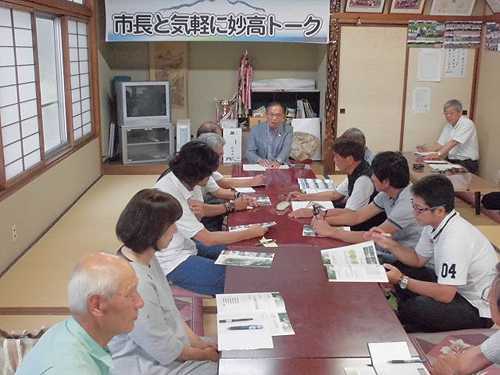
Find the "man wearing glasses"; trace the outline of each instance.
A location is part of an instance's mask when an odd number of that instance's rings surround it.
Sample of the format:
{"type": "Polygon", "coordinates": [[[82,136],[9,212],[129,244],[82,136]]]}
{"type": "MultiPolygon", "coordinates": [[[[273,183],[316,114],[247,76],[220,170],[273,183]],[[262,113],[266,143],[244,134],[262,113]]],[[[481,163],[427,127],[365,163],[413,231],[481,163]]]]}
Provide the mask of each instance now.
{"type": "MultiPolygon", "coordinates": [[[[472,347],[458,354],[454,353],[448,354],[439,358],[433,366],[432,375],[463,375],[475,373],[488,367],[493,364],[500,364],[500,332],[497,331],[479,346],[472,347]]],[[[494,322],[500,326],[500,263],[497,263],[497,275],[491,287],[484,289],[482,295],[483,302],[489,303],[491,315],[494,322]]]]}
{"type": "Polygon", "coordinates": [[[463,218],[454,209],[454,189],[448,178],[442,175],[430,175],[420,180],[412,186],[413,200],[412,204],[416,219],[420,224],[425,225],[420,238],[414,249],[405,246],[385,236],[376,228],[366,236],[391,252],[399,260],[394,265],[386,264],[388,280],[396,286],[396,293],[399,301],[398,308],[398,315],[408,332],[422,331],[430,332],[472,328],[488,328],[492,326],[491,315],[487,303],[480,298],[484,289],[491,285],[495,275],[496,254],[491,244],[479,230],[463,218]]]}
{"type": "Polygon", "coordinates": [[[289,157],[293,138],[293,131],[291,126],[285,123],[285,111],[283,105],[278,102],[272,102],[267,105],[266,114],[267,122],[256,126],[251,131],[250,138],[247,146],[246,159],[248,163],[257,163],[267,168],[277,168],[282,164],[287,164],[289,157]]]}

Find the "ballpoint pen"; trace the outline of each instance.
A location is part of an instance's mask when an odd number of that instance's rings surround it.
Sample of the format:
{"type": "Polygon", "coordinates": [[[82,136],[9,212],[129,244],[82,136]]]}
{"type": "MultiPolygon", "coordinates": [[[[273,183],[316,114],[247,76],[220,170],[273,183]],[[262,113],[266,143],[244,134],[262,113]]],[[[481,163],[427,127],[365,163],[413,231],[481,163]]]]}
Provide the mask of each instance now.
{"type": "Polygon", "coordinates": [[[415,359],[410,359],[402,360],[404,359],[389,360],[388,363],[395,364],[403,364],[420,363],[424,363],[425,361],[419,358],[413,358],[415,359]]]}
{"type": "Polygon", "coordinates": [[[227,329],[232,330],[252,330],[263,329],[264,327],[263,325],[253,324],[249,325],[235,326],[232,326],[227,329]]]}
{"type": "Polygon", "coordinates": [[[219,323],[229,323],[236,322],[251,321],[254,319],[252,318],[237,318],[235,319],[225,319],[219,320],[219,323]]]}

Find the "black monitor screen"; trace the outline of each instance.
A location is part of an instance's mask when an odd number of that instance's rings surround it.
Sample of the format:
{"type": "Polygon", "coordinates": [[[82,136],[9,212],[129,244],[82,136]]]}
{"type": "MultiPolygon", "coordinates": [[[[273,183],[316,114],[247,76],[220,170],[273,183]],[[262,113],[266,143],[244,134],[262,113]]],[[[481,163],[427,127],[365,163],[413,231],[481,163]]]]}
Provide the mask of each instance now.
{"type": "Polygon", "coordinates": [[[161,116],[167,116],[166,107],[166,89],[164,85],[146,85],[142,86],[126,86],[126,105],[127,117],[138,117],[161,116]]]}

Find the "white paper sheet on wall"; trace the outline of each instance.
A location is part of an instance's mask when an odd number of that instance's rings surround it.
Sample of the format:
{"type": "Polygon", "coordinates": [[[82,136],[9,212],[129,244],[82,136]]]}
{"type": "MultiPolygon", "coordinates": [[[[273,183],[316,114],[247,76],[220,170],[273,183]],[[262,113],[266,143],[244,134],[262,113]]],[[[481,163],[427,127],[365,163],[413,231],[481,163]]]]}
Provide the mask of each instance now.
{"type": "Polygon", "coordinates": [[[467,49],[445,49],[445,55],[444,76],[448,78],[461,78],[465,77],[465,73],[467,64],[467,49]]]}
{"type": "Polygon", "coordinates": [[[442,54],[442,49],[427,48],[423,48],[419,50],[419,53],[417,71],[417,81],[424,81],[437,82],[441,81],[442,54]]]}
{"type": "Polygon", "coordinates": [[[413,113],[426,113],[430,111],[431,103],[431,88],[427,87],[416,87],[413,92],[412,109],[413,113]]]}

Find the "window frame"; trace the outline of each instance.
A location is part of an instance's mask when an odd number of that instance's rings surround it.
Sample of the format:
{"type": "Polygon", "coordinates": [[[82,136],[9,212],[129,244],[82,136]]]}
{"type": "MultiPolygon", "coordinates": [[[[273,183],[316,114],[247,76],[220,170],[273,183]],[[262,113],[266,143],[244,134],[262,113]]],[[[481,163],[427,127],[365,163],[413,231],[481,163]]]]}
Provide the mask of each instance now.
{"type": "Polygon", "coordinates": [[[99,92],[97,58],[97,53],[95,0],[85,0],[83,5],[66,0],[42,0],[38,1],[18,0],[0,0],[0,7],[29,12],[31,16],[33,28],[32,35],[33,40],[35,73],[35,85],[37,93],[38,127],[40,142],[40,151],[41,161],[32,167],[7,180],[5,174],[3,144],[2,137],[0,132],[0,202],[63,160],[94,140],[99,138],[100,128],[99,92]],[[41,108],[41,98],[36,25],[36,13],[52,16],[60,19],[61,27],[62,59],[64,90],[61,100],[65,100],[67,143],[47,153],[44,149],[43,136],[43,124],[41,108]],[[88,41],[87,46],[89,66],[89,82],[91,117],[92,124],[90,133],[75,141],[73,135],[72,122],[71,76],[69,68],[68,20],[87,23],[87,35],[88,41]]]}

